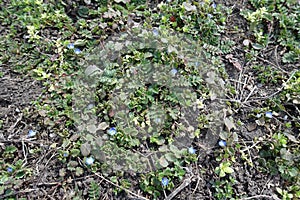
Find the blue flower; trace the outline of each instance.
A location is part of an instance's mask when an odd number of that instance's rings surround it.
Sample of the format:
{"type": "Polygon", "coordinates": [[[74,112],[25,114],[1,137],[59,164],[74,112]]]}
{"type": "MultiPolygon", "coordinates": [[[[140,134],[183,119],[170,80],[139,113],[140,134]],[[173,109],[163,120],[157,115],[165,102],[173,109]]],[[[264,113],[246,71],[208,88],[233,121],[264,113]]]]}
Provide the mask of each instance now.
{"type": "Polygon", "coordinates": [[[36,131],[30,130],[28,131],[28,135],[26,136],[30,137],[34,137],[36,135],[36,131]]]}
{"type": "Polygon", "coordinates": [[[217,7],[215,3],[213,3],[212,6],[215,10],[216,8],[217,7]]]}
{"type": "Polygon", "coordinates": [[[207,16],[208,18],[212,18],[213,16],[212,15],[208,13],[207,16]]]}
{"type": "Polygon", "coordinates": [[[88,165],[92,165],[94,163],[95,159],[91,157],[90,157],[86,158],[85,164],[86,163],[88,165]]]}
{"type": "Polygon", "coordinates": [[[159,31],[155,28],[154,27],[153,31],[152,31],[154,36],[158,36],[159,35],[159,31]]]}
{"type": "Polygon", "coordinates": [[[70,43],[66,46],[70,49],[74,49],[74,44],[72,43],[70,43]]]}
{"type": "Polygon", "coordinates": [[[116,129],[117,128],[113,127],[108,130],[108,134],[112,136],[116,134],[116,129]]]}
{"type": "Polygon", "coordinates": [[[168,178],[164,177],[163,177],[161,182],[164,187],[168,185],[169,182],[168,178]]]}
{"type": "Polygon", "coordinates": [[[265,116],[268,118],[272,118],[273,116],[272,117],[272,112],[269,112],[269,111],[265,113],[265,116]]]}
{"type": "Polygon", "coordinates": [[[11,173],[12,171],[13,173],[13,169],[10,167],[8,167],[7,170],[7,172],[11,173]]]}
{"type": "Polygon", "coordinates": [[[155,118],[155,120],[154,120],[156,124],[160,124],[161,122],[161,118],[155,118]]]}
{"type": "Polygon", "coordinates": [[[188,150],[190,154],[195,154],[196,153],[196,149],[195,149],[192,147],[191,146],[188,150]]]}
{"type": "Polygon", "coordinates": [[[68,157],[69,154],[66,152],[64,154],[63,152],[63,157],[68,157]]]}
{"type": "Polygon", "coordinates": [[[81,52],[81,50],[77,48],[75,49],[74,50],[75,55],[76,54],[80,54],[81,52]]]}
{"type": "Polygon", "coordinates": [[[88,104],[87,109],[89,109],[89,110],[93,108],[95,105],[93,103],[89,103],[91,104],[88,104]]]}
{"type": "Polygon", "coordinates": [[[221,139],[218,143],[219,146],[221,147],[225,147],[226,145],[226,141],[222,140],[221,139]]]}
{"type": "Polygon", "coordinates": [[[171,70],[171,73],[174,77],[178,72],[178,70],[174,68],[171,70]]]}
{"type": "Polygon", "coordinates": [[[288,119],[288,116],[286,114],[283,119],[286,120],[288,119]]]}

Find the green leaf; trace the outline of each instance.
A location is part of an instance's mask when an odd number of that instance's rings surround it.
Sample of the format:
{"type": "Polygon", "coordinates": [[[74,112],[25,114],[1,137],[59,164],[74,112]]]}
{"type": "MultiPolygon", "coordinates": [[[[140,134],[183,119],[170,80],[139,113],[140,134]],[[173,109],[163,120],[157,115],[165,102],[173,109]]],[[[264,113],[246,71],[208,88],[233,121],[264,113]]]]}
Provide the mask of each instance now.
{"type": "Polygon", "coordinates": [[[108,128],[110,126],[105,122],[101,122],[98,126],[99,131],[100,130],[104,130],[108,128]]]}
{"type": "Polygon", "coordinates": [[[234,171],[231,167],[227,166],[224,168],[223,167],[223,171],[226,173],[230,174],[234,172],[234,171]]]}
{"type": "Polygon", "coordinates": [[[76,46],[84,46],[86,43],[86,41],[81,39],[79,39],[75,41],[74,44],[76,46]]]}
{"type": "Polygon", "coordinates": [[[290,169],[289,168],[288,172],[291,177],[296,177],[299,173],[298,169],[294,167],[290,169]]]}
{"type": "Polygon", "coordinates": [[[265,47],[257,43],[253,43],[252,45],[253,49],[259,50],[265,47]]]}
{"type": "Polygon", "coordinates": [[[228,131],[230,131],[233,127],[235,130],[235,126],[233,122],[233,118],[231,117],[232,118],[227,118],[227,116],[224,120],[225,126],[226,126],[228,131]]]}
{"type": "Polygon", "coordinates": [[[150,137],[150,141],[151,143],[155,143],[159,145],[161,145],[165,143],[165,139],[164,138],[159,136],[160,137],[155,136],[151,136],[153,137],[150,137]]]}
{"type": "Polygon", "coordinates": [[[0,179],[0,184],[2,185],[6,183],[9,179],[10,178],[6,175],[1,175],[2,177],[0,179]]]}
{"type": "Polygon", "coordinates": [[[19,171],[18,171],[15,176],[17,179],[22,178],[25,176],[25,171],[23,170],[19,171]]]}
{"type": "Polygon", "coordinates": [[[177,158],[173,153],[167,153],[166,155],[165,153],[165,157],[168,161],[172,162],[178,159],[177,158]]]}
{"type": "Polygon", "coordinates": [[[138,133],[138,131],[132,128],[127,127],[127,128],[124,129],[124,133],[127,135],[136,136],[138,133]]]}
{"type": "Polygon", "coordinates": [[[181,151],[177,148],[179,147],[176,147],[176,146],[172,144],[171,146],[170,144],[170,150],[175,153],[181,151]]]}
{"type": "Polygon", "coordinates": [[[97,127],[93,124],[91,124],[87,126],[87,130],[90,134],[91,133],[95,134],[97,130],[97,127]]]}
{"type": "Polygon", "coordinates": [[[77,176],[81,176],[83,173],[84,172],[82,168],[80,167],[76,167],[75,175],[77,176]]]}
{"type": "Polygon", "coordinates": [[[12,146],[7,146],[5,150],[6,153],[13,153],[18,150],[17,149],[15,146],[11,145],[12,146]]]}
{"type": "Polygon", "coordinates": [[[164,157],[161,157],[159,160],[159,164],[163,167],[167,167],[169,163],[168,162],[164,157]]]}
{"type": "Polygon", "coordinates": [[[80,153],[80,150],[78,149],[72,149],[70,152],[73,157],[77,157],[80,153]]]}
{"type": "Polygon", "coordinates": [[[226,175],[224,171],[220,170],[219,176],[221,177],[225,177],[225,175],[226,175]]]}
{"type": "Polygon", "coordinates": [[[85,157],[89,155],[91,150],[91,145],[87,142],[83,144],[82,144],[80,148],[81,152],[81,154],[85,157]]]}
{"type": "Polygon", "coordinates": [[[283,193],[282,189],[278,187],[276,187],[276,191],[280,194],[282,195],[283,193]]]}

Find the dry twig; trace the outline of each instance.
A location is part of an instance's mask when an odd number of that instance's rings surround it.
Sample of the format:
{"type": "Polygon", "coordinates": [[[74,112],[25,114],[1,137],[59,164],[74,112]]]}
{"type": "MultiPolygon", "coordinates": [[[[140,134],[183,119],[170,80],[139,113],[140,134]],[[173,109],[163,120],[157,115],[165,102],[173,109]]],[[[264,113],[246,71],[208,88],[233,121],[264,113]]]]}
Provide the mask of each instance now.
{"type": "Polygon", "coordinates": [[[171,193],[165,200],[170,200],[174,198],[179,192],[189,185],[192,181],[191,182],[192,177],[188,177],[190,178],[185,179],[182,184],[171,193]]]}

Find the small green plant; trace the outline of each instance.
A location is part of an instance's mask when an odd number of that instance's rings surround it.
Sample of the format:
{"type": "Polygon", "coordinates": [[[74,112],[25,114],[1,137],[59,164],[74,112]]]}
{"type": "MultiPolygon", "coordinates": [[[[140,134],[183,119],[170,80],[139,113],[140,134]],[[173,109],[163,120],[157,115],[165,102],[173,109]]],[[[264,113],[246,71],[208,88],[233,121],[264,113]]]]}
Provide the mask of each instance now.
{"type": "Polygon", "coordinates": [[[234,198],[234,191],[233,187],[236,183],[235,179],[231,177],[229,177],[229,180],[219,180],[212,182],[211,182],[213,187],[215,190],[214,196],[218,199],[230,199],[234,198]]]}
{"type": "Polygon", "coordinates": [[[251,0],[250,2],[253,7],[253,10],[245,10],[240,13],[250,22],[250,31],[253,31],[253,34],[256,39],[255,43],[253,44],[253,48],[260,49],[263,47],[265,47],[274,40],[281,45],[287,48],[283,57],[282,61],[285,63],[294,63],[299,60],[300,50],[300,40],[297,28],[300,26],[299,14],[300,6],[299,2],[295,0],[290,0],[285,4],[280,1],[273,1],[251,0]]]}
{"type": "Polygon", "coordinates": [[[92,180],[90,183],[88,191],[89,198],[95,200],[100,198],[100,186],[94,181],[96,180],[92,180]]]}
{"type": "Polygon", "coordinates": [[[285,190],[282,189],[278,187],[277,186],[276,191],[282,196],[282,200],[289,200],[293,199],[294,195],[285,190]]]}
{"type": "Polygon", "coordinates": [[[225,174],[230,174],[234,172],[233,168],[231,167],[231,163],[227,161],[228,162],[221,162],[219,166],[217,167],[216,167],[215,171],[220,177],[224,177],[227,175],[225,174]]]}
{"type": "Polygon", "coordinates": [[[8,147],[7,145],[4,151],[3,156],[4,158],[9,159],[14,158],[15,155],[13,154],[18,151],[17,147],[16,147],[13,145],[9,145],[8,147]]]}
{"type": "MultiPolygon", "coordinates": [[[[288,144],[291,142],[284,134],[279,132],[273,135],[273,142],[263,147],[260,153],[261,158],[260,161],[263,167],[267,167],[271,172],[273,174],[280,174],[283,179],[287,181],[288,186],[298,185],[300,183],[299,174],[300,174],[299,169],[300,164],[299,159],[297,156],[299,153],[299,148],[290,148],[288,144]]],[[[282,189],[282,195],[287,195],[282,189]]],[[[292,194],[288,195],[291,196],[292,194]]]]}
{"type": "Polygon", "coordinates": [[[281,72],[269,66],[264,66],[254,65],[256,66],[252,66],[254,70],[257,74],[257,78],[260,83],[265,84],[271,83],[274,84],[280,83],[280,82],[283,78],[283,76],[281,72]]]}
{"type": "Polygon", "coordinates": [[[21,182],[26,178],[31,176],[32,174],[32,169],[23,166],[24,164],[23,160],[18,160],[12,164],[8,164],[8,162],[3,160],[0,160],[0,195],[4,194],[8,196],[14,196],[16,190],[19,186],[20,182],[21,182]]]}

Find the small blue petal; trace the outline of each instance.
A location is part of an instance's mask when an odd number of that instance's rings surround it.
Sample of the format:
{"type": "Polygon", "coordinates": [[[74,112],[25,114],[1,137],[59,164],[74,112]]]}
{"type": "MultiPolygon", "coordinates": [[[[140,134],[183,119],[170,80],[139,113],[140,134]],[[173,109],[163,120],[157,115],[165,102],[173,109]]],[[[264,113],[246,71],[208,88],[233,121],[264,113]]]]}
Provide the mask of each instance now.
{"type": "Polygon", "coordinates": [[[68,157],[68,153],[64,153],[63,156],[64,157],[68,157]]]}
{"type": "Polygon", "coordinates": [[[288,119],[288,116],[286,114],[283,119],[286,120],[288,119]]]}
{"type": "Polygon", "coordinates": [[[219,146],[221,147],[225,147],[226,145],[226,141],[222,140],[221,139],[218,143],[219,146]]]}
{"type": "Polygon", "coordinates": [[[215,10],[216,8],[217,7],[215,3],[213,3],[212,6],[215,10]]]}
{"type": "Polygon", "coordinates": [[[86,158],[85,164],[86,163],[88,165],[92,165],[94,162],[95,160],[93,159],[95,158],[90,157],[86,158]]]}
{"type": "Polygon", "coordinates": [[[93,108],[95,105],[93,103],[89,103],[91,104],[88,104],[87,109],[89,109],[89,110],[93,108]]]}
{"type": "Polygon", "coordinates": [[[70,49],[74,49],[74,44],[72,43],[70,43],[66,46],[70,49]]]}
{"type": "Polygon", "coordinates": [[[272,117],[272,112],[266,112],[265,115],[267,118],[272,118],[273,116],[272,117]]]}
{"type": "Polygon", "coordinates": [[[171,74],[174,76],[178,73],[178,70],[174,68],[174,69],[171,70],[171,74]]]}
{"type": "Polygon", "coordinates": [[[159,35],[159,31],[155,28],[156,29],[152,29],[154,30],[152,31],[154,36],[158,36],[159,35]]]}
{"type": "Polygon", "coordinates": [[[8,167],[7,170],[7,172],[11,173],[12,171],[13,173],[13,169],[10,167],[8,167]]]}
{"type": "Polygon", "coordinates": [[[30,130],[28,132],[28,137],[34,137],[36,135],[36,131],[30,130]]]}
{"type": "Polygon", "coordinates": [[[116,129],[117,128],[113,127],[108,130],[108,134],[113,136],[114,135],[116,134],[116,129]]]}
{"type": "Polygon", "coordinates": [[[208,19],[209,18],[210,18],[214,17],[210,14],[207,14],[208,19]]]}
{"type": "Polygon", "coordinates": [[[156,124],[160,124],[161,122],[161,118],[155,118],[155,120],[154,120],[156,124]]]}
{"type": "Polygon", "coordinates": [[[76,54],[80,54],[81,52],[81,50],[77,48],[75,49],[74,50],[75,55],[76,54]]]}
{"type": "Polygon", "coordinates": [[[190,154],[195,154],[196,153],[196,149],[195,149],[192,147],[191,146],[188,150],[190,154]]]}
{"type": "Polygon", "coordinates": [[[164,187],[168,185],[169,182],[168,178],[164,177],[163,177],[161,182],[164,187]]]}

